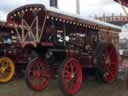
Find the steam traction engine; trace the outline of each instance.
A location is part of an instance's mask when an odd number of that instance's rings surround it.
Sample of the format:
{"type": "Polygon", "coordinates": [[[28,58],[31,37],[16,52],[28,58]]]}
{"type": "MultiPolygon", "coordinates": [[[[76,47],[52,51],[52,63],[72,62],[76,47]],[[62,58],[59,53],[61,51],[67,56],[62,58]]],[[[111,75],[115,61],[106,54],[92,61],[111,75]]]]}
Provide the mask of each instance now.
{"type": "MultiPolygon", "coordinates": [[[[31,5],[26,5],[16,9],[9,13],[7,19],[8,25],[15,27],[15,32],[17,35],[17,41],[23,49],[29,51],[30,57],[35,57],[33,60],[29,59],[30,61],[27,67],[25,74],[26,80],[29,87],[33,89],[38,91],[42,90],[48,86],[49,80],[56,77],[59,81],[60,86],[65,95],[72,95],[76,94],[79,90],[81,86],[83,77],[83,71],[87,68],[93,68],[97,71],[95,72],[97,80],[99,80],[107,83],[111,83],[116,80],[117,75],[118,61],[118,33],[120,32],[121,28],[117,26],[96,20],[95,19],[85,18],[60,11],[56,9],[52,8],[46,8],[45,6],[38,4],[29,4],[31,5]]],[[[23,55],[25,54],[21,53],[23,55]]]]}

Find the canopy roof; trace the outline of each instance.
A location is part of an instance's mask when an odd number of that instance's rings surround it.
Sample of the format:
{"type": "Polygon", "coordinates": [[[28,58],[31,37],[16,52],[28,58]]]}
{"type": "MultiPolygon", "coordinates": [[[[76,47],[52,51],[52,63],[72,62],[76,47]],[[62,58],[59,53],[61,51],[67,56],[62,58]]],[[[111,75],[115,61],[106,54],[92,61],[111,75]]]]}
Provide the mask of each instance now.
{"type": "Polygon", "coordinates": [[[121,27],[116,25],[112,24],[102,21],[95,19],[87,17],[84,17],[76,14],[72,14],[67,12],[62,11],[52,7],[47,7],[47,9],[46,7],[47,11],[54,12],[60,14],[61,14],[72,17],[77,18],[79,22],[80,21],[83,20],[84,21],[88,23],[88,22],[93,25],[93,24],[99,26],[106,28],[110,28],[114,29],[121,30],[121,27]]]}
{"type": "MultiPolygon", "coordinates": [[[[60,10],[55,8],[44,7],[44,5],[40,4],[32,4],[28,5],[25,5],[14,10],[9,13],[7,18],[11,17],[11,16],[13,17],[18,16],[18,12],[19,14],[23,12],[21,11],[25,12],[29,12],[25,10],[29,10],[30,11],[36,9],[34,8],[39,9],[40,9],[45,11],[47,16],[51,16],[59,19],[63,19],[76,22],[77,23],[86,24],[93,25],[99,27],[106,28],[110,29],[109,28],[113,30],[118,30],[119,32],[121,31],[121,27],[119,26],[108,23],[98,20],[86,17],[83,17],[79,15],[73,14],[66,12],[60,10]]],[[[25,18],[29,18],[31,17],[27,17],[25,18]]]]}

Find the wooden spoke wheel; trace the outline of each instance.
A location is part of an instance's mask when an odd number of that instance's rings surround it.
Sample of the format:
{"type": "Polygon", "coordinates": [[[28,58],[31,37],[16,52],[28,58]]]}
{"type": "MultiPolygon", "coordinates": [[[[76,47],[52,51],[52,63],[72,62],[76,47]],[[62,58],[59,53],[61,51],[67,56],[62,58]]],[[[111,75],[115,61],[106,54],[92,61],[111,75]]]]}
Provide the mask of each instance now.
{"type": "Polygon", "coordinates": [[[65,94],[67,95],[65,96],[70,95],[70,96],[76,94],[80,89],[82,82],[82,71],[80,63],[75,59],[73,58],[69,59],[67,59],[63,62],[64,63],[60,65],[59,72],[59,80],[61,87],[61,88],[64,93],[65,94]]]}
{"type": "Polygon", "coordinates": [[[116,50],[113,46],[108,46],[103,48],[102,48],[98,51],[100,51],[98,56],[98,60],[96,61],[98,61],[98,65],[97,69],[99,73],[97,73],[101,76],[99,76],[103,81],[107,83],[111,83],[116,80],[117,76],[118,68],[118,56],[116,50]]]}
{"type": "Polygon", "coordinates": [[[14,63],[10,58],[6,57],[2,57],[1,59],[0,57],[0,82],[5,83],[11,80],[12,79],[15,72],[15,67],[14,63]]]}
{"type": "Polygon", "coordinates": [[[34,90],[38,91],[42,90],[47,87],[49,83],[49,79],[50,75],[49,76],[48,68],[46,66],[47,63],[46,60],[45,60],[41,58],[37,58],[33,59],[28,65],[25,73],[26,80],[29,87],[34,90]]]}

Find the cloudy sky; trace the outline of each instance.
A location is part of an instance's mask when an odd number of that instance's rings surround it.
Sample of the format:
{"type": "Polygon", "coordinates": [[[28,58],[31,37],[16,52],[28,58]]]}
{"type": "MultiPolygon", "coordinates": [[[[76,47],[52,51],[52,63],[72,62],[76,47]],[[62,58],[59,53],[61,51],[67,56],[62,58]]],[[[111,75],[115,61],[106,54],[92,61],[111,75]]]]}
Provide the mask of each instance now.
{"type": "MultiPolygon", "coordinates": [[[[120,13],[124,14],[123,10],[122,10],[121,6],[112,0],[80,0],[80,15],[85,16],[94,17],[95,15],[100,16],[104,15],[102,14],[111,15],[113,12],[115,15],[119,15],[120,13]]],[[[49,6],[49,0],[1,0],[0,5],[0,20],[2,20],[6,21],[6,17],[8,12],[20,6],[27,4],[35,3],[39,3],[43,4],[47,6],[49,6]]],[[[76,3],[75,1],[77,0],[58,0],[59,9],[65,11],[72,13],[76,13],[76,3]]],[[[127,35],[123,35],[120,37],[125,36],[127,35]]]]}
{"type": "MultiPolygon", "coordinates": [[[[81,15],[84,16],[93,16],[98,15],[100,16],[105,13],[107,15],[111,15],[113,13],[117,15],[121,13],[124,14],[122,10],[120,5],[116,3],[112,0],[80,0],[80,7],[81,15]]],[[[5,20],[6,20],[6,16],[8,12],[20,6],[25,4],[36,3],[41,3],[46,5],[49,6],[49,0],[1,0],[0,7],[0,19],[5,20]]],[[[76,11],[76,3],[75,1],[77,0],[58,0],[59,5],[59,9],[73,13],[77,12],[76,11]]]]}

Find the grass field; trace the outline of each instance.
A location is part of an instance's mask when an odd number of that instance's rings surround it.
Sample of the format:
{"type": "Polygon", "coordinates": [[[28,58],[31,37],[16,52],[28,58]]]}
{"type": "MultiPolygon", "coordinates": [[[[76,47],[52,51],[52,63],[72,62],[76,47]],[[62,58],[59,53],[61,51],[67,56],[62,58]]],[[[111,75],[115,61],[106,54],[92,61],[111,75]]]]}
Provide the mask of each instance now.
{"type": "MultiPolygon", "coordinates": [[[[57,81],[51,81],[48,87],[44,90],[40,92],[36,92],[29,89],[26,85],[24,81],[25,80],[13,80],[7,84],[1,84],[0,87],[0,96],[63,96],[63,95],[60,90],[58,86],[58,85],[57,81]]],[[[81,88],[80,92],[74,96],[128,96],[128,88],[126,88],[125,83],[124,81],[118,80],[114,83],[112,84],[104,84],[98,83],[94,80],[89,81],[88,79],[87,81],[85,81],[81,88]]]]}

